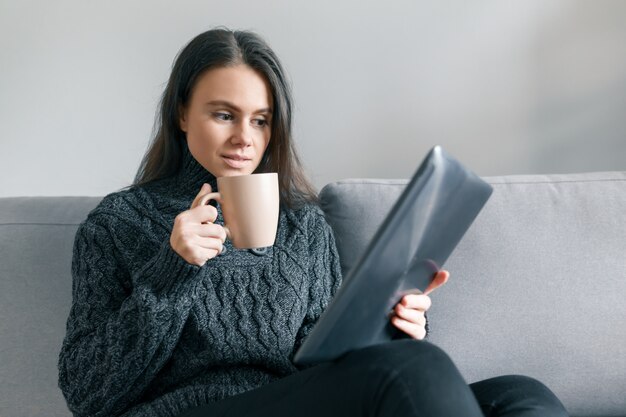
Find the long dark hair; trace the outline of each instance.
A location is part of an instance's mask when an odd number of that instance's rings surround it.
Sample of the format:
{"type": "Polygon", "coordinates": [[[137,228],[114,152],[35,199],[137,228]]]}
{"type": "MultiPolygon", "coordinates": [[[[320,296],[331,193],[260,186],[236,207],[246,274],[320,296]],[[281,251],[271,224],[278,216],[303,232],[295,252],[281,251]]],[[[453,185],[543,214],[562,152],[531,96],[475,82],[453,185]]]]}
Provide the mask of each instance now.
{"type": "Polygon", "coordinates": [[[137,186],[176,174],[180,168],[183,150],[186,145],[186,137],[179,124],[180,111],[186,107],[196,82],[205,71],[217,67],[225,67],[244,64],[258,71],[265,76],[272,90],[273,102],[273,112],[270,142],[255,172],[278,172],[281,203],[293,208],[308,202],[318,203],[316,190],[306,176],[292,140],[292,113],[293,103],[291,89],[277,56],[260,36],[250,31],[234,31],[221,27],[202,33],[190,41],[177,55],[167,86],[162,96],[155,122],[155,134],[140,165],[132,186],[137,186]]]}

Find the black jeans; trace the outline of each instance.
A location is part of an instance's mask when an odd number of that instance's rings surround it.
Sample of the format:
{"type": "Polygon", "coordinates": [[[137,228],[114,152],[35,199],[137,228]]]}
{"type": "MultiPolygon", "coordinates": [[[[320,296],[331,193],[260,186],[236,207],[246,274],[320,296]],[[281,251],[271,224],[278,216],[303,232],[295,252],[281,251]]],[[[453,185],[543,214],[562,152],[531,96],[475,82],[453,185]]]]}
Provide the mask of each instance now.
{"type": "Polygon", "coordinates": [[[493,378],[467,385],[458,370],[445,352],[428,341],[399,340],[354,351],[334,361],[312,367],[261,387],[214,403],[189,410],[179,417],[253,416],[258,417],[296,416],[300,417],[415,416],[431,417],[498,416],[541,417],[568,416],[562,404],[550,390],[540,382],[529,377],[513,375],[493,378]]]}

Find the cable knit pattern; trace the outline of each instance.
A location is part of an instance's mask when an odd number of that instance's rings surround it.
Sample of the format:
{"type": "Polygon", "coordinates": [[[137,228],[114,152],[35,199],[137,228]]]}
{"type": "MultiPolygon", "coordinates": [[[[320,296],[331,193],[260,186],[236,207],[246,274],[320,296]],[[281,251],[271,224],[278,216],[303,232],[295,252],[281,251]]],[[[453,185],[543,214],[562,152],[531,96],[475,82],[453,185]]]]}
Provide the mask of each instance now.
{"type": "MultiPolygon", "coordinates": [[[[79,227],[75,239],[72,265],[73,285],[73,302],[67,323],[67,332],[59,357],[59,385],[74,416],[176,416],[186,409],[250,390],[297,371],[292,362],[294,354],[340,285],[341,273],[333,234],[318,206],[309,205],[297,210],[281,208],[276,244],[264,253],[235,249],[226,241],[226,252],[200,267],[189,264],[170,248],[169,239],[176,215],[188,209],[205,181],[217,188],[216,179],[202,167],[185,148],[183,164],[177,176],[107,195],[79,227]]],[[[220,207],[216,223],[224,224],[220,207]]]]}

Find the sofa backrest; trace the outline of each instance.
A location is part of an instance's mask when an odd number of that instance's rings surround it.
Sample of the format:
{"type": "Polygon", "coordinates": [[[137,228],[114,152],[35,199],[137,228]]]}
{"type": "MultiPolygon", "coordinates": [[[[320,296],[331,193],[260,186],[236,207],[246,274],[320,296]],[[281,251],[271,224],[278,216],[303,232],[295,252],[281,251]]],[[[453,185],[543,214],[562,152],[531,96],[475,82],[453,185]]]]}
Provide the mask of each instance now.
{"type": "MultiPolygon", "coordinates": [[[[429,311],[430,339],[449,353],[468,382],[504,374],[524,374],[541,380],[559,396],[573,416],[591,416],[626,415],[626,197],[626,172],[569,175],[492,177],[485,180],[494,186],[494,194],[444,266],[452,273],[449,282],[431,294],[433,305],[429,311]]],[[[322,206],[335,233],[344,275],[358,259],[406,184],[407,180],[347,180],[327,185],[321,192],[322,206]]]]}

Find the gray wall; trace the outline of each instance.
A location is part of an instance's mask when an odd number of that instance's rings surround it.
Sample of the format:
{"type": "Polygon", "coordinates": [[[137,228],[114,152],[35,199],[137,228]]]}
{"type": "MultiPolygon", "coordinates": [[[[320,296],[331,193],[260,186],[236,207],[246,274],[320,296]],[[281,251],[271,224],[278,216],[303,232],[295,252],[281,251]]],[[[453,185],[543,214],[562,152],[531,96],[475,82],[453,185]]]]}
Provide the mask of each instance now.
{"type": "Polygon", "coordinates": [[[304,162],[318,187],[333,180],[351,177],[401,178],[410,176],[431,145],[440,144],[481,175],[626,170],[626,1],[493,0],[460,1],[227,1],[190,0],[174,2],[156,1],[0,0],[0,196],[37,195],[102,195],[129,184],[150,138],[156,105],[176,52],[195,35],[216,25],[255,30],[264,36],[279,54],[292,79],[296,101],[295,131],[304,162]]]}

